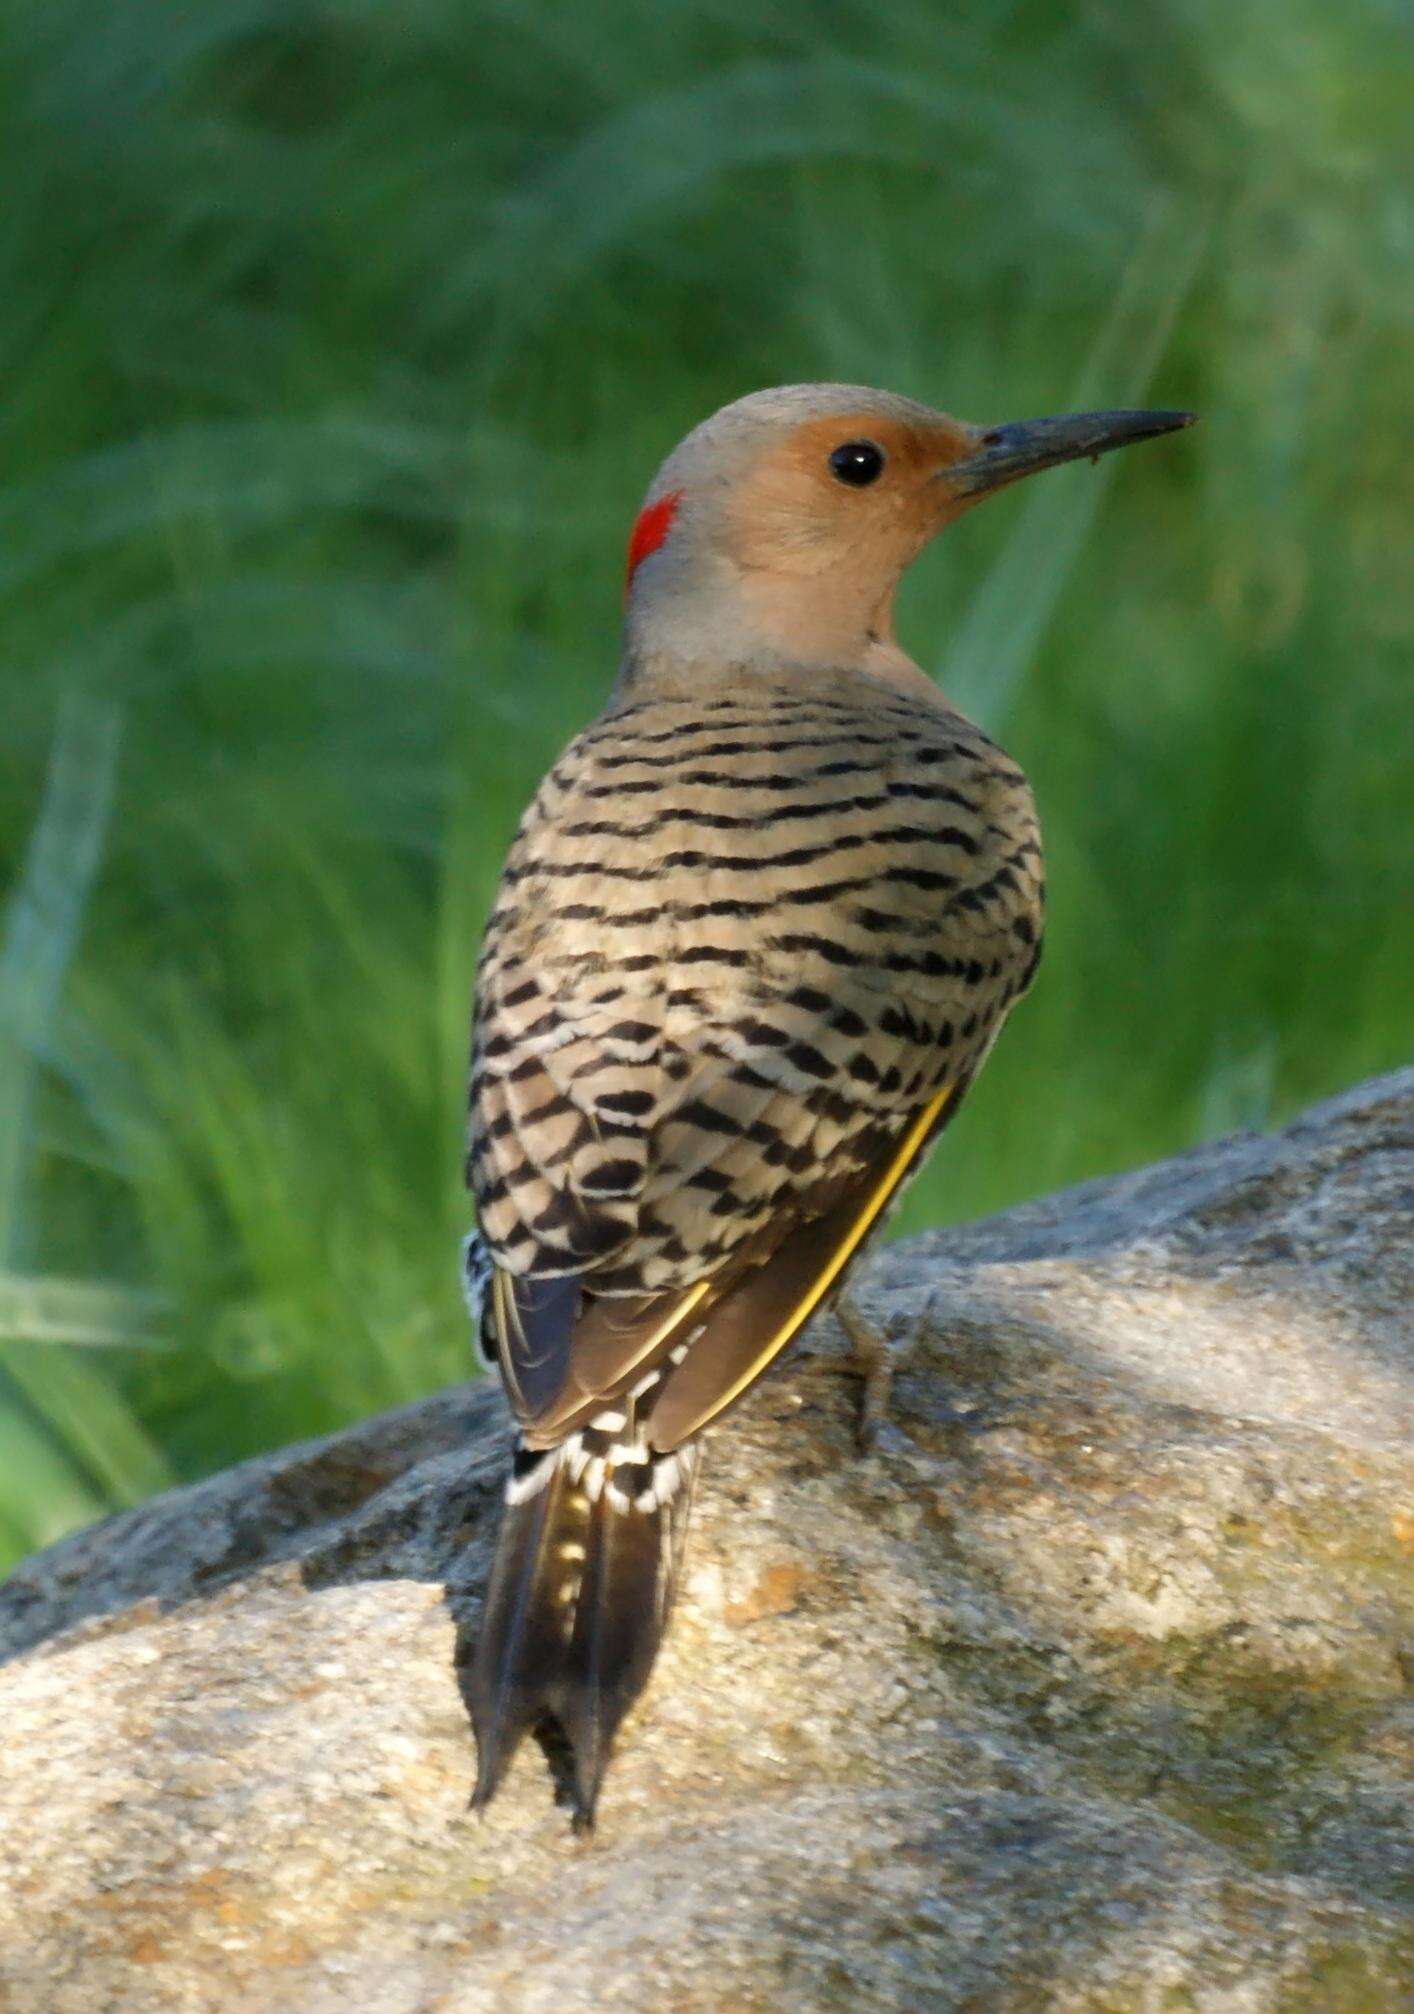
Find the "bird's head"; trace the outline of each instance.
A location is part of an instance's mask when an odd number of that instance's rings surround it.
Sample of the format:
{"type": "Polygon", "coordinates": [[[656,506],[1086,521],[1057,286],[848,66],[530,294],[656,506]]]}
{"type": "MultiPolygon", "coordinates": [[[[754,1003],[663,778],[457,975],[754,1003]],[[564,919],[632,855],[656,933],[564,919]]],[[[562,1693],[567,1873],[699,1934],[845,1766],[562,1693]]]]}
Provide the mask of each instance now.
{"type": "Polygon", "coordinates": [[[944,526],[987,495],[1039,470],[1186,426],[1193,415],[1168,411],[1106,411],[991,426],[971,425],[908,399],[856,386],[816,384],[756,392],[720,410],[688,435],[659,468],[630,537],[625,597],[629,661],[663,661],[688,667],[785,663],[853,668],[899,655],[892,636],[892,600],[902,570],[944,526]]]}

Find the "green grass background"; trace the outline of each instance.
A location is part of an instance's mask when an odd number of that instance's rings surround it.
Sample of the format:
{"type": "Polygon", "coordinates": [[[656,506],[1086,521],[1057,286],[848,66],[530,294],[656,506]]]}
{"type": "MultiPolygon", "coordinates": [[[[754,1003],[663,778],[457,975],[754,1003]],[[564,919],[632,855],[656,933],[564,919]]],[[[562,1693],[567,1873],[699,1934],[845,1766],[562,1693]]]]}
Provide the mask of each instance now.
{"type": "Polygon", "coordinates": [[[1014,492],[948,533],[906,588],[900,632],[949,690],[1000,732],[1034,777],[1048,834],[1054,919],[1043,974],[901,1226],[961,1217],[1282,1115],[1407,1056],[1414,964],[1410,910],[1411,336],[1410,38],[1399,0],[958,0],[756,0],[463,4],[463,0],[9,0],[0,10],[0,1028],[0,1556],[14,1556],[112,1505],[466,1375],[469,1349],[453,1278],[467,998],[477,936],[514,817],[545,763],[599,703],[614,670],[622,538],[656,459],[713,406],[759,384],[819,376],[876,382],[988,421],[1100,402],[1192,405],[1199,430],[1014,492]]]}

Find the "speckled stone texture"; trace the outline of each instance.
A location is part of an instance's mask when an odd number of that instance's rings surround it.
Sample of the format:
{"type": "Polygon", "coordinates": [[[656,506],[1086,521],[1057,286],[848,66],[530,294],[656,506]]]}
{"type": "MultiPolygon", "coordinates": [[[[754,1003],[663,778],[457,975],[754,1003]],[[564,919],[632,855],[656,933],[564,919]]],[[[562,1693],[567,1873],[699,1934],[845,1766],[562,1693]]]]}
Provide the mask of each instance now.
{"type": "Polygon", "coordinates": [[[853,1458],[854,1383],[841,1375],[832,1323],[711,1442],[684,1596],[650,1693],[629,1723],[592,1841],[573,1840],[532,1748],[486,1819],[465,1815],[472,1746],[457,1682],[488,1562],[504,1421],[491,1391],[456,1391],[334,1439],[285,1451],[82,1533],[22,1566],[1,1592],[0,2003],[6,2014],[473,2014],[941,2010],[951,2014],[1384,2014],[1414,1998],[1410,1933],[1414,1315],[1414,1070],[1360,1087],[1271,1139],[1243,1136],[883,1254],[866,1296],[881,1317],[919,1325],[879,1451],[853,1458]]]}

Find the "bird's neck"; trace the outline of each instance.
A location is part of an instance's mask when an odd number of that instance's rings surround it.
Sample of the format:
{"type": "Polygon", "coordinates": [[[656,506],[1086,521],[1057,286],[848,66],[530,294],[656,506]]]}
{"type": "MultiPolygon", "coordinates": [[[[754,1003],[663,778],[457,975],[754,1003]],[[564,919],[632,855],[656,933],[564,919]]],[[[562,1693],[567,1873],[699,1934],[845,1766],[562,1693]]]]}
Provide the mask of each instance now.
{"type": "Polygon", "coordinates": [[[615,695],[691,697],[728,690],[739,683],[796,686],[801,682],[852,676],[940,701],[936,686],[898,644],[893,629],[893,588],[868,590],[846,576],[783,581],[776,575],[746,573],[718,579],[694,592],[656,595],[642,604],[631,603],[625,621],[623,666],[615,695]]]}

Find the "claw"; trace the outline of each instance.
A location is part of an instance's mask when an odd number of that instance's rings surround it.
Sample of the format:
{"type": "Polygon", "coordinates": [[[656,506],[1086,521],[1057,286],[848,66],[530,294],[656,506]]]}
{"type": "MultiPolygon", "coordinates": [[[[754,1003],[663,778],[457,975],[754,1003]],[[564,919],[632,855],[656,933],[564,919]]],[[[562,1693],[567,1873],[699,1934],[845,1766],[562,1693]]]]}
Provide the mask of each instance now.
{"type": "Polygon", "coordinates": [[[883,1429],[889,1421],[894,1377],[911,1355],[924,1322],[895,1314],[881,1326],[865,1316],[858,1300],[847,1290],[836,1302],[834,1311],[851,1345],[850,1368],[860,1377],[862,1386],[855,1441],[861,1455],[877,1449],[883,1429]]]}

